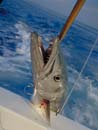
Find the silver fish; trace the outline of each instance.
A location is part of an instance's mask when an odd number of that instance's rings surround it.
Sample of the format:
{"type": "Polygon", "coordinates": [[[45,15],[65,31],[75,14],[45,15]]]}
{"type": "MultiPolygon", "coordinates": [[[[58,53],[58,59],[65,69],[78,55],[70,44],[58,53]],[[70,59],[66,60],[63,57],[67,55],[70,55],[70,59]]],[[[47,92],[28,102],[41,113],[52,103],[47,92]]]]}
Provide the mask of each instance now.
{"type": "Polygon", "coordinates": [[[36,109],[41,114],[43,118],[49,122],[50,122],[50,111],[59,112],[67,96],[68,90],[67,83],[67,79],[66,64],[64,63],[65,59],[64,60],[63,54],[60,47],[60,43],[65,36],[73,22],[84,4],[86,0],[77,0],[77,1],[62,29],[60,33],[50,44],[48,48],[48,49],[45,50],[42,43],[41,37],[36,33],[32,33],[31,36],[31,57],[32,63],[33,73],[35,88],[34,94],[32,98],[32,102],[34,105],[36,109]]]}
{"type": "Polygon", "coordinates": [[[49,47],[45,51],[40,35],[39,37],[37,33],[32,33],[31,36],[31,57],[33,73],[34,84],[35,86],[34,94],[32,97],[32,102],[37,110],[38,110],[43,118],[49,122],[50,122],[50,111],[53,111],[57,113],[63,104],[63,103],[65,100],[68,92],[67,81],[67,74],[65,60],[62,53],[59,42],[59,38],[58,37],[56,38],[51,42],[50,43],[49,47]]]}

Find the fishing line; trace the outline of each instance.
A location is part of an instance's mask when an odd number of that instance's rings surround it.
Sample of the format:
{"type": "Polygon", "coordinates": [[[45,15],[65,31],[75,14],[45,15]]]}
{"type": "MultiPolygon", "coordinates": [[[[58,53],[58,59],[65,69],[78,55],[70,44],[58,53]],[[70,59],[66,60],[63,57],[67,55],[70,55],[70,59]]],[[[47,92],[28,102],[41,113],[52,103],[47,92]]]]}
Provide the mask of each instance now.
{"type": "Polygon", "coordinates": [[[28,90],[26,89],[33,88],[33,84],[32,83],[27,86],[23,88],[25,89],[23,91],[25,95],[32,96],[32,93],[26,91],[28,90]]]}
{"type": "Polygon", "coordinates": [[[65,107],[69,100],[69,99],[71,96],[76,87],[77,84],[80,79],[81,76],[89,60],[89,59],[91,56],[94,49],[97,44],[98,40],[98,37],[97,37],[94,43],[91,48],[89,53],[83,65],[78,77],[75,82],[73,86],[66,99],[63,105],[59,111],[58,113],[61,113],[62,115],[63,111],[64,107],[65,107]]]}

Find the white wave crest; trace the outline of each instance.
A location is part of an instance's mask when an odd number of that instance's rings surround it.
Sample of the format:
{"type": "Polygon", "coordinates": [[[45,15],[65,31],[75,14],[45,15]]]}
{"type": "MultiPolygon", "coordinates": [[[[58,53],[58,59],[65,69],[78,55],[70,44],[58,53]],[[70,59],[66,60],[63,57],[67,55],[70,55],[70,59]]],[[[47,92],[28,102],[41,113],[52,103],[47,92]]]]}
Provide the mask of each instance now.
{"type": "Polygon", "coordinates": [[[20,54],[29,55],[30,49],[30,30],[28,26],[22,22],[19,21],[15,26],[18,31],[17,33],[18,33],[21,39],[21,43],[18,43],[17,50],[16,50],[18,54],[20,54]]]}

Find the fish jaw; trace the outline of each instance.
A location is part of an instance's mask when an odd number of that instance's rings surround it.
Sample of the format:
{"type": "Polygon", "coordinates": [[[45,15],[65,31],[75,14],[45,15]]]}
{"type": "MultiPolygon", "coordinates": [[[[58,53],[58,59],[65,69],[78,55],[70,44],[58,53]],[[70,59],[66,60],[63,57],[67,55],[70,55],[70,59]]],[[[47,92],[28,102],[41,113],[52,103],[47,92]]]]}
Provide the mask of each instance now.
{"type": "Polygon", "coordinates": [[[42,45],[41,47],[42,43],[41,45],[41,38],[42,37],[38,36],[38,34],[34,32],[34,33],[31,34],[31,47],[30,45],[31,58],[32,66],[33,74],[34,78],[33,76],[34,80],[36,80],[42,69],[44,65],[43,55],[41,49],[42,45]]]}
{"type": "Polygon", "coordinates": [[[37,89],[38,87],[36,86],[39,86],[38,83],[39,78],[40,74],[44,67],[44,60],[43,53],[44,49],[43,51],[41,50],[45,48],[43,48],[41,41],[41,37],[39,36],[38,35],[38,34],[34,32],[34,33],[31,34],[31,48],[30,46],[31,52],[31,59],[32,63],[33,75],[35,87],[33,96],[32,97],[31,102],[32,102],[35,109],[46,123],[49,125],[50,125],[50,104],[49,100],[40,97],[37,90],[39,89],[37,89]]]}

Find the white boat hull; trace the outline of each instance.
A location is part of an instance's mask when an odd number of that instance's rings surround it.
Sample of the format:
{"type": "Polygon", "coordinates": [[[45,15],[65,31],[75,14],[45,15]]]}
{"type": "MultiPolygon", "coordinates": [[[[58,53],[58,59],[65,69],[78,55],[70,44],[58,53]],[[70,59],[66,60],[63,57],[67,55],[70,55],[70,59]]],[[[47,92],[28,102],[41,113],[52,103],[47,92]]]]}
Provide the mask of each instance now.
{"type": "MultiPolygon", "coordinates": [[[[0,88],[0,130],[48,130],[48,126],[46,124],[36,112],[33,108],[34,107],[31,107],[29,103],[21,97],[13,93],[2,88],[0,88]]],[[[52,116],[51,127],[51,129],[49,130],[91,130],[87,128],[67,118],[62,116],[63,115],[59,115],[56,117],[57,116],[52,116]]]]}

